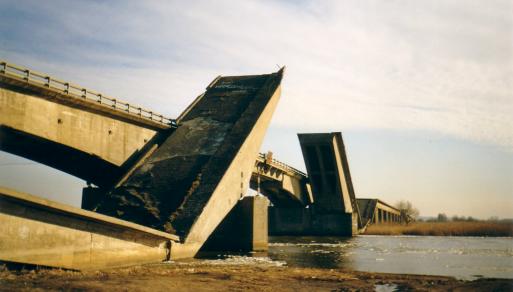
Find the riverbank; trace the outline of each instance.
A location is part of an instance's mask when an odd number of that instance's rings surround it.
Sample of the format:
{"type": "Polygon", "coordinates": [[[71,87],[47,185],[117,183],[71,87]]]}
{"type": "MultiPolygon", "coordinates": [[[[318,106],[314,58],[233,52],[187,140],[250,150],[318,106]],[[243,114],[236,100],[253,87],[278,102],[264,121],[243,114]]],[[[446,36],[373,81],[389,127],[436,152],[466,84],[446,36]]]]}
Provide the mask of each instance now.
{"type": "Polygon", "coordinates": [[[377,288],[395,288],[401,291],[444,291],[448,290],[457,291],[510,291],[513,287],[513,280],[499,279],[480,279],[472,281],[461,281],[450,277],[373,273],[358,272],[335,269],[321,269],[297,268],[264,264],[235,265],[215,264],[207,264],[201,262],[173,263],[139,266],[101,271],[80,272],[57,270],[21,271],[16,272],[4,269],[0,273],[0,291],[86,291],[90,290],[99,291],[296,291],[373,291],[377,288]]]}
{"type": "Polygon", "coordinates": [[[476,222],[415,222],[407,225],[393,224],[377,224],[369,226],[365,232],[368,235],[413,235],[436,236],[483,236],[500,237],[513,236],[513,223],[509,223],[478,221],[476,222]]]}

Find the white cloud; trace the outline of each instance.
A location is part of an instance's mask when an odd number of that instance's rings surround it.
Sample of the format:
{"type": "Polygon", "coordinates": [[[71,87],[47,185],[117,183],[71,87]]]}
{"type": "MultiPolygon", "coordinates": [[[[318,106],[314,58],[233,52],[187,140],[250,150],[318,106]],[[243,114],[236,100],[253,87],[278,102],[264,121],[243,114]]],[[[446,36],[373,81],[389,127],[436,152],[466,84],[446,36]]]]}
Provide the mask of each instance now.
{"type": "Polygon", "coordinates": [[[70,2],[54,3],[60,10],[41,2],[4,4],[9,8],[14,7],[37,18],[13,20],[11,27],[1,33],[18,33],[22,36],[8,36],[6,42],[0,44],[0,51],[7,59],[66,78],[175,117],[217,75],[265,73],[276,70],[276,64],[287,66],[283,98],[274,120],[274,126],[296,128],[298,132],[307,130],[367,128],[418,129],[433,131],[477,142],[496,145],[513,150],[513,18],[510,14],[513,4],[509,1],[487,2],[456,0],[451,1],[307,1],[300,4],[265,1],[170,2],[166,1],[103,3],[70,2]]]}

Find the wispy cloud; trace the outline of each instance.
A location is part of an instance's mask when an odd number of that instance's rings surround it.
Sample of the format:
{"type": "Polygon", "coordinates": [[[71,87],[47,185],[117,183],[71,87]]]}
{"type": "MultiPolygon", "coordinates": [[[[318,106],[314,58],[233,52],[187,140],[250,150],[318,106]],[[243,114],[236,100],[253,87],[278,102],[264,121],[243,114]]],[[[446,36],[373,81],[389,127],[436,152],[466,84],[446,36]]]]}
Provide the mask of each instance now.
{"type": "Polygon", "coordinates": [[[5,1],[0,4],[1,34],[0,53],[3,58],[53,74],[175,116],[218,74],[251,74],[276,70],[276,64],[288,66],[282,101],[274,119],[274,126],[294,128],[298,131],[364,128],[410,129],[429,130],[477,142],[491,144],[513,150],[513,24],[512,1],[475,1],[461,0],[439,1],[356,1],[303,1],[299,3],[266,1],[190,1],[186,2],[150,1],[77,2],[5,1]]]}

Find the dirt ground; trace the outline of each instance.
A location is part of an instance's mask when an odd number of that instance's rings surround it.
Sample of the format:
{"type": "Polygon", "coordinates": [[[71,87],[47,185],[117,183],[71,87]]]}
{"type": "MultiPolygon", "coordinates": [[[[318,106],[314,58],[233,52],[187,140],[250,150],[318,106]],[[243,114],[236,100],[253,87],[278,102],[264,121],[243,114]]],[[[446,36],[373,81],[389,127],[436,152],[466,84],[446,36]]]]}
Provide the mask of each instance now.
{"type": "Polygon", "coordinates": [[[338,270],[314,269],[259,265],[210,265],[202,263],[166,263],[96,271],[77,272],[53,269],[37,270],[10,270],[4,267],[0,272],[0,291],[141,291],[302,291],[376,291],[408,291],[513,291],[513,280],[497,279],[480,279],[473,281],[461,281],[449,277],[372,273],[338,270]]]}

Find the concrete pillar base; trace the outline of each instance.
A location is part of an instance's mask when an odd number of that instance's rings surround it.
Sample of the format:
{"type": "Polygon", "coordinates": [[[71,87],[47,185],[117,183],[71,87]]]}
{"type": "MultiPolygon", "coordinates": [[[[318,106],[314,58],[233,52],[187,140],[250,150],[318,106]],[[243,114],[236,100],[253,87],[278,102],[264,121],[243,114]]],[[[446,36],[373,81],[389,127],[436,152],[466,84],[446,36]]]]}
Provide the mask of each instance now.
{"type": "Polygon", "coordinates": [[[203,246],[202,251],[268,251],[268,210],[269,200],[263,196],[253,196],[251,197],[243,197],[230,212],[212,234],[203,246]]]}
{"type": "Polygon", "coordinates": [[[315,208],[283,208],[271,207],[269,210],[269,235],[294,235],[298,236],[305,235],[315,235],[326,236],[330,235],[335,236],[352,236],[358,234],[358,230],[357,213],[329,212],[330,213],[316,211],[315,208]]]}

